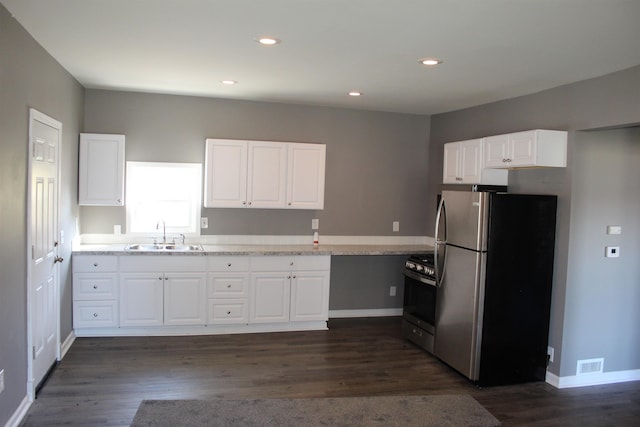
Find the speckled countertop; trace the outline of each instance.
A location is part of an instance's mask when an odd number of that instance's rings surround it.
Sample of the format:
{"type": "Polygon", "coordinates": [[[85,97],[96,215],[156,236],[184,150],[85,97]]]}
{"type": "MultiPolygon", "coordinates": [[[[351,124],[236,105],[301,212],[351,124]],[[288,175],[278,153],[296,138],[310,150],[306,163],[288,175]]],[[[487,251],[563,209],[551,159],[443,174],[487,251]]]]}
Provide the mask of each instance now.
{"type": "Polygon", "coordinates": [[[338,256],[361,255],[403,255],[423,253],[432,251],[434,247],[427,245],[322,245],[315,249],[312,245],[286,245],[282,244],[272,245],[203,245],[204,251],[133,251],[125,249],[126,244],[109,244],[105,245],[81,245],[74,248],[73,253],[79,255],[129,255],[133,256],[140,255],[173,255],[177,256],[232,255],[266,256],[271,255],[331,255],[338,256]]]}

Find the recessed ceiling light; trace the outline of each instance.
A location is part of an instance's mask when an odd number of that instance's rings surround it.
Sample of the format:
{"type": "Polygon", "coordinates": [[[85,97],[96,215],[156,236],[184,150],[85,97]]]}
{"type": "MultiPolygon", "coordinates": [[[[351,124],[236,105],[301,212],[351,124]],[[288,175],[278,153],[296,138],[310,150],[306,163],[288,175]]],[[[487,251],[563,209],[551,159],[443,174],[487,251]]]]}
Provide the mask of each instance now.
{"type": "Polygon", "coordinates": [[[441,64],[444,61],[434,58],[424,58],[419,61],[421,64],[429,66],[432,66],[441,64]]]}
{"type": "Polygon", "coordinates": [[[357,91],[356,91],[352,91],[348,93],[350,95],[348,96],[357,97],[362,95],[362,93],[357,91]]]}
{"type": "Polygon", "coordinates": [[[233,85],[237,84],[237,81],[233,80],[222,80],[221,83],[227,85],[233,85]]]}
{"type": "Polygon", "coordinates": [[[256,40],[261,44],[266,45],[275,45],[280,43],[282,42],[278,39],[273,37],[269,37],[265,36],[266,37],[260,37],[256,40]]]}

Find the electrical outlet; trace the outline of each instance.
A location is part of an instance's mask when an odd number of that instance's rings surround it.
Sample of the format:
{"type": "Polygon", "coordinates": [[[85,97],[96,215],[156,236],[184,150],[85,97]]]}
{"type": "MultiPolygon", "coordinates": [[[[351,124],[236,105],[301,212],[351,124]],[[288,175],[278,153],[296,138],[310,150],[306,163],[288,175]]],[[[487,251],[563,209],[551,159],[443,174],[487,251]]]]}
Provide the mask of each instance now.
{"type": "Polygon", "coordinates": [[[621,234],[622,230],[622,226],[610,225],[608,226],[607,227],[607,234],[612,235],[617,235],[621,234]]]}
{"type": "Polygon", "coordinates": [[[554,348],[550,346],[548,346],[547,355],[548,353],[549,358],[549,362],[553,363],[554,361],[554,348]]]}
{"type": "Polygon", "coordinates": [[[396,296],[396,286],[390,286],[389,296],[396,296]]]}
{"type": "Polygon", "coordinates": [[[208,217],[201,217],[200,222],[200,228],[203,229],[207,229],[208,227],[208,217]]]}
{"type": "Polygon", "coordinates": [[[5,387],[4,382],[4,369],[0,370],[0,393],[2,393],[3,392],[5,387]]]}
{"type": "Polygon", "coordinates": [[[400,224],[399,226],[399,221],[394,221],[392,224],[392,228],[393,232],[399,232],[400,224]]]}
{"type": "Polygon", "coordinates": [[[620,257],[619,256],[620,250],[620,246],[606,246],[605,249],[605,257],[610,258],[620,257]]]}
{"type": "Polygon", "coordinates": [[[312,219],[312,230],[318,230],[319,226],[319,219],[312,219]]]}

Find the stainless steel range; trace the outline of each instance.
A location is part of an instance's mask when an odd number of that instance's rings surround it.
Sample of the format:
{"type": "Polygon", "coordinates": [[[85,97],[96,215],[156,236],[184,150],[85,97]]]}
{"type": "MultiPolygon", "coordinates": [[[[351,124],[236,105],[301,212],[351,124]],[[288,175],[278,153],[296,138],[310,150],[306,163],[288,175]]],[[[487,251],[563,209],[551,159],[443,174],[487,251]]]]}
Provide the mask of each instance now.
{"type": "Polygon", "coordinates": [[[435,326],[437,287],[433,252],[424,254],[412,255],[405,261],[404,277],[404,294],[402,336],[433,354],[435,326]]]}

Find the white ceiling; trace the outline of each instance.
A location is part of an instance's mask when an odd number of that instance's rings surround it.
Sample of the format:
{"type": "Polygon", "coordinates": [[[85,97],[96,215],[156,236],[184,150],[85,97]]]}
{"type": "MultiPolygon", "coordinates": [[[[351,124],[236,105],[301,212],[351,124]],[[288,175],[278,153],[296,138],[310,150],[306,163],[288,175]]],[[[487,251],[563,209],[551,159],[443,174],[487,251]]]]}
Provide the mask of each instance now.
{"type": "Polygon", "coordinates": [[[53,0],[0,0],[30,34],[85,87],[305,104],[422,114],[433,114],[518,96],[640,65],[640,0],[53,0]],[[264,47],[254,40],[266,34],[283,40],[278,46],[264,47]],[[417,62],[423,57],[438,57],[445,63],[428,69],[417,62]],[[221,85],[223,78],[237,80],[237,86],[221,85]],[[364,93],[358,98],[346,96],[353,89],[364,93]]]}

